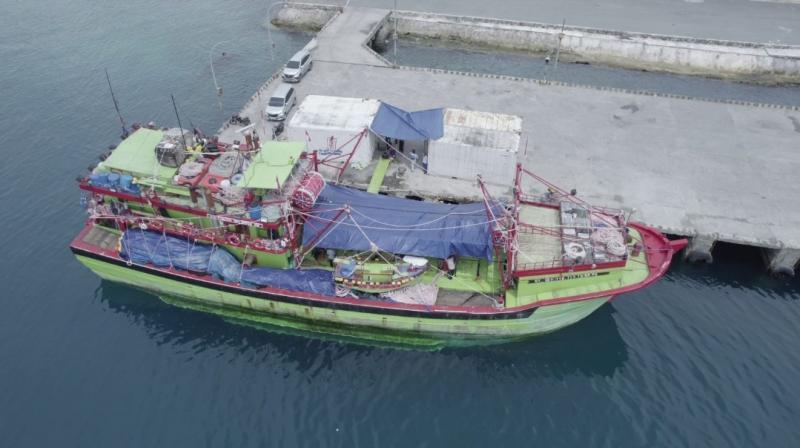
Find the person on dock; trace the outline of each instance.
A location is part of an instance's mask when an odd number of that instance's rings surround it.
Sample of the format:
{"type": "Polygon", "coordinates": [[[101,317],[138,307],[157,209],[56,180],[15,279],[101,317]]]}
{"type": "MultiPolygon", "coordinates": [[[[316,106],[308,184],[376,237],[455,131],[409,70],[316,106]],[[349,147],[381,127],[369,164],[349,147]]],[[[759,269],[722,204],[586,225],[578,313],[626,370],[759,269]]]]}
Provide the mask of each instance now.
{"type": "Polygon", "coordinates": [[[425,154],[422,159],[422,163],[423,173],[426,174],[428,173],[428,156],[429,155],[425,154]]]}
{"type": "Polygon", "coordinates": [[[411,162],[411,170],[414,171],[417,163],[418,156],[415,149],[412,149],[409,158],[411,162]]]}

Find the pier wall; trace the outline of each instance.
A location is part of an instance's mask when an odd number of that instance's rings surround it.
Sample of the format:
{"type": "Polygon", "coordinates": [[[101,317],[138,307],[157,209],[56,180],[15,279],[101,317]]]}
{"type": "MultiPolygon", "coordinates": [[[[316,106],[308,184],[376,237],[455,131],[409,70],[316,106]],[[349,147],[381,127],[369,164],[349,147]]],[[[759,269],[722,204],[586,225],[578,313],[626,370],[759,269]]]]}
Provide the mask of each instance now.
{"type": "MultiPolygon", "coordinates": [[[[563,28],[559,25],[409,11],[395,11],[383,24],[376,37],[379,42],[390,38],[396,20],[398,36],[447,41],[479,48],[532,52],[538,54],[550,54],[553,59],[560,40],[561,60],[589,62],[627,68],[716,77],[771,84],[800,83],[800,46],[728,41],[607,30],[569,26],[563,28]]],[[[307,29],[319,29],[342,9],[336,6],[305,3],[287,3],[273,16],[272,23],[279,26],[307,29]]]]}
{"type": "Polygon", "coordinates": [[[335,16],[342,11],[341,7],[333,5],[329,5],[306,3],[287,3],[276,10],[268,20],[275,26],[315,31],[319,31],[335,16]]]}
{"type": "Polygon", "coordinates": [[[766,83],[800,83],[800,46],[725,41],[605,30],[567,26],[563,28],[559,25],[404,11],[397,11],[393,16],[397,21],[398,35],[452,41],[482,47],[554,54],[561,40],[561,58],[630,68],[709,76],[741,78],[766,83]]]}

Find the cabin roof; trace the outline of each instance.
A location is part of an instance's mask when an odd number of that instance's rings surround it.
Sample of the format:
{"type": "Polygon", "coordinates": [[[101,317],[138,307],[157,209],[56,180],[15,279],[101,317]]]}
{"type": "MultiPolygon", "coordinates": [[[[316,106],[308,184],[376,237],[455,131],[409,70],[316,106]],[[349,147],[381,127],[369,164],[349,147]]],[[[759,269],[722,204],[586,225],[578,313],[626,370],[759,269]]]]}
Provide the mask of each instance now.
{"type": "Polygon", "coordinates": [[[264,143],[261,149],[254,157],[244,174],[244,178],[240,186],[247,188],[272,189],[277,189],[278,185],[285,184],[304,149],[304,144],[300,142],[283,142],[269,141],[264,143]]]}
{"type": "Polygon", "coordinates": [[[178,168],[165,167],[158,163],[155,148],[165,135],[162,131],[142,128],[137,130],[119,144],[112,153],[103,163],[104,169],[122,171],[138,177],[149,178],[154,176],[158,179],[166,181],[172,179],[178,168]]]}

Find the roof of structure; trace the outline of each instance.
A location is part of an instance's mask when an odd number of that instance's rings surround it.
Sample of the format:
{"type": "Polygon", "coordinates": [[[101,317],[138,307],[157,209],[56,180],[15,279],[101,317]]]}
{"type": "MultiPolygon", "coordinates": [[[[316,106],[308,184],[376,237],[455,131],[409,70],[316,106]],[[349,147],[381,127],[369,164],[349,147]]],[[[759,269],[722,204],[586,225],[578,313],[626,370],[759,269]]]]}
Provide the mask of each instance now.
{"type": "Polygon", "coordinates": [[[313,95],[307,95],[300,105],[289,123],[290,127],[326,129],[337,129],[355,131],[360,131],[370,126],[380,106],[380,101],[369,99],[313,95]]]}
{"type": "Polygon", "coordinates": [[[371,125],[373,132],[384,136],[398,139],[415,141],[424,140],[433,140],[441,138],[443,134],[443,109],[439,108],[419,111],[409,112],[381,101],[380,108],[371,125]]]}
{"type": "Polygon", "coordinates": [[[103,168],[126,172],[138,177],[155,177],[160,180],[170,180],[175,174],[178,168],[165,167],[158,163],[155,149],[165,134],[161,131],[142,128],[135,131],[115,148],[112,153],[103,163],[103,168]]]}
{"type": "Polygon", "coordinates": [[[283,185],[289,177],[304,148],[304,142],[287,142],[269,141],[264,143],[261,149],[254,157],[244,174],[244,178],[240,186],[247,188],[277,189],[279,185],[283,185]]]}
{"type": "Polygon", "coordinates": [[[469,146],[497,149],[512,152],[518,152],[521,136],[521,117],[504,114],[447,108],[444,115],[444,135],[440,141],[444,143],[452,143],[469,146]]]}

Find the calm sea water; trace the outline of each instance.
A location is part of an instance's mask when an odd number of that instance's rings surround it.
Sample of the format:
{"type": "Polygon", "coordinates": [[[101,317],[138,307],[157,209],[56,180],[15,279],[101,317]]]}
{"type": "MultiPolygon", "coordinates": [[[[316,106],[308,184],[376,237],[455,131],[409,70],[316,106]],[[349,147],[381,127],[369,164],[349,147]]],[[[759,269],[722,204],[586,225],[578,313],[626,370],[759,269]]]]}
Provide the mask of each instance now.
{"type": "Polygon", "coordinates": [[[579,324],[552,335],[506,346],[425,352],[379,348],[281,334],[230,323],[216,317],[169,306],[149,294],[101,281],[73,259],[66,245],[84,222],[73,180],[119,133],[102,68],[108,68],[126,119],[174,124],[169,95],[174,93],[185,120],[210,131],[236,110],[269,73],[309,38],[301,34],[273,33],[277,42],[275,63],[260,22],[265,5],[245,0],[174,2],[131,0],[124,2],[3,0],[0,33],[0,129],[5,157],[1,165],[0,214],[3,239],[0,267],[4,280],[0,327],[0,447],[75,446],[530,446],[800,446],[800,328],[800,282],[766,277],[755,254],[722,248],[717,265],[699,267],[678,263],[664,281],[644,291],[621,298],[579,324]],[[208,63],[210,46],[227,39],[231,42],[217,47],[214,66],[225,93],[223,113],[218,110],[208,63]]]}

